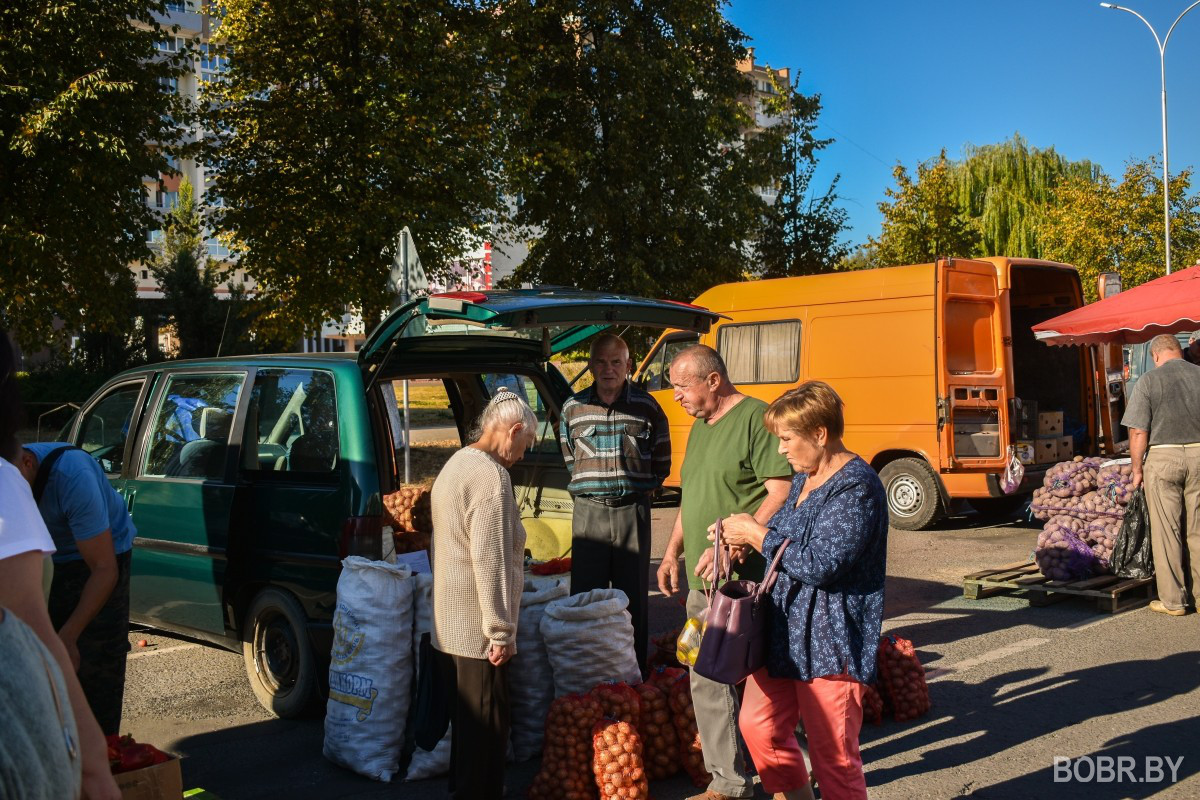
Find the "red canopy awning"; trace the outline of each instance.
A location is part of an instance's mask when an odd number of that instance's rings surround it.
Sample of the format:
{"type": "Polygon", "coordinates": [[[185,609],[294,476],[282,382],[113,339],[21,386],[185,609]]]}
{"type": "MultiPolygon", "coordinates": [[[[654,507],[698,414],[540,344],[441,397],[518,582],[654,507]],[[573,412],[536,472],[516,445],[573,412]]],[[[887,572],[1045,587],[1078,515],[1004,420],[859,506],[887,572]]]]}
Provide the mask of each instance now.
{"type": "Polygon", "coordinates": [[[1157,335],[1200,329],[1200,263],[1048,320],[1032,327],[1037,339],[1051,345],[1131,344],[1145,342],[1157,335]]]}

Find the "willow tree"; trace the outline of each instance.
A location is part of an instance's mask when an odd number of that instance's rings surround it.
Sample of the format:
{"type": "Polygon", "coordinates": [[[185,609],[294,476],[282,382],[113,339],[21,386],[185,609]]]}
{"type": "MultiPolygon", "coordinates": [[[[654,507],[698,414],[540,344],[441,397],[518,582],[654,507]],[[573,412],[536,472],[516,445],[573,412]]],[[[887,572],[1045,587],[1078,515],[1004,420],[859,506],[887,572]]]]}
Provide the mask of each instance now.
{"type": "Polygon", "coordinates": [[[966,145],[963,160],[955,163],[952,169],[957,204],[979,235],[973,255],[985,256],[1000,255],[1023,257],[1042,257],[1042,250],[1038,234],[1041,223],[1058,187],[1070,179],[1084,184],[1096,182],[1100,176],[1100,168],[1087,160],[1070,161],[1055,151],[1053,147],[1042,149],[1033,147],[1018,133],[1002,143],[979,146],[966,145]]]}

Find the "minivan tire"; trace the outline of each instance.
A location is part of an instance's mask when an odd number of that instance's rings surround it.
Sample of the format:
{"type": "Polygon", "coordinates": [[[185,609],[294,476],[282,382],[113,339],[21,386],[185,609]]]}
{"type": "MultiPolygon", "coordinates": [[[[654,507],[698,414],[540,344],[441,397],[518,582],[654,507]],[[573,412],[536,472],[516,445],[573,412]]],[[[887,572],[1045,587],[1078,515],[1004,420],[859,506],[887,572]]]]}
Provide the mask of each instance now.
{"type": "Polygon", "coordinates": [[[315,705],[318,684],[314,657],[307,630],[307,618],[298,601],[291,595],[278,589],[268,588],[259,593],[248,608],[243,625],[243,656],[249,682],[257,699],[265,708],[281,718],[293,718],[303,715],[315,705]]]}
{"type": "Polygon", "coordinates": [[[944,515],[945,510],[937,477],[927,462],[919,458],[900,458],[885,465],[880,471],[880,477],[885,489],[891,526],[903,530],[922,530],[930,526],[944,515]]]}

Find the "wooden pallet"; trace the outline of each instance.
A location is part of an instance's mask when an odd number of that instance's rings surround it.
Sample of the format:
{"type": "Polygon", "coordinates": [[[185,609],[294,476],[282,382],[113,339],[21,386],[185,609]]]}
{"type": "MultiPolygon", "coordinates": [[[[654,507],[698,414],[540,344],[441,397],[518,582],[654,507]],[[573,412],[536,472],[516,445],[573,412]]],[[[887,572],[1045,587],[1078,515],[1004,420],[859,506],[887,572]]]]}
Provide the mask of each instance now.
{"type": "Polygon", "coordinates": [[[1034,561],[1015,563],[966,575],[963,582],[964,598],[979,599],[999,594],[1013,594],[1029,597],[1031,605],[1042,606],[1074,596],[1096,598],[1098,610],[1113,613],[1141,605],[1156,597],[1154,578],[1126,579],[1111,574],[1078,581],[1054,581],[1041,574],[1034,561]]]}

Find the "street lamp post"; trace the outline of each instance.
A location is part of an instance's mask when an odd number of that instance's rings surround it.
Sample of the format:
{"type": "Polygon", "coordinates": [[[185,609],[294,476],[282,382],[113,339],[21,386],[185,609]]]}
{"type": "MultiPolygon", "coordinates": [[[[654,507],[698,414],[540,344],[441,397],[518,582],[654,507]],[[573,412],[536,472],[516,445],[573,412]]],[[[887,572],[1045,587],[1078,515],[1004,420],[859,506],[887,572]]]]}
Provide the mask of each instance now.
{"type": "Polygon", "coordinates": [[[1154,28],[1141,14],[1128,8],[1113,3],[1103,2],[1099,4],[1104,8],[1125,11],[1137,17],[1150,29],[1158,47],[1160,58],[1161,104],[1163,151],[1164,214],[1165,224],[1165,251],[1166,273],[1171,274],[1170,223],[1168,154],[1167,109],[1167,98],[1165,78],[1165,50],[1175,26],[1191,10],[1200,4],[1200,0],[1196,0],[1178,16],[1168,31],[1166,37],[1161,39],[1154,28]]]}

